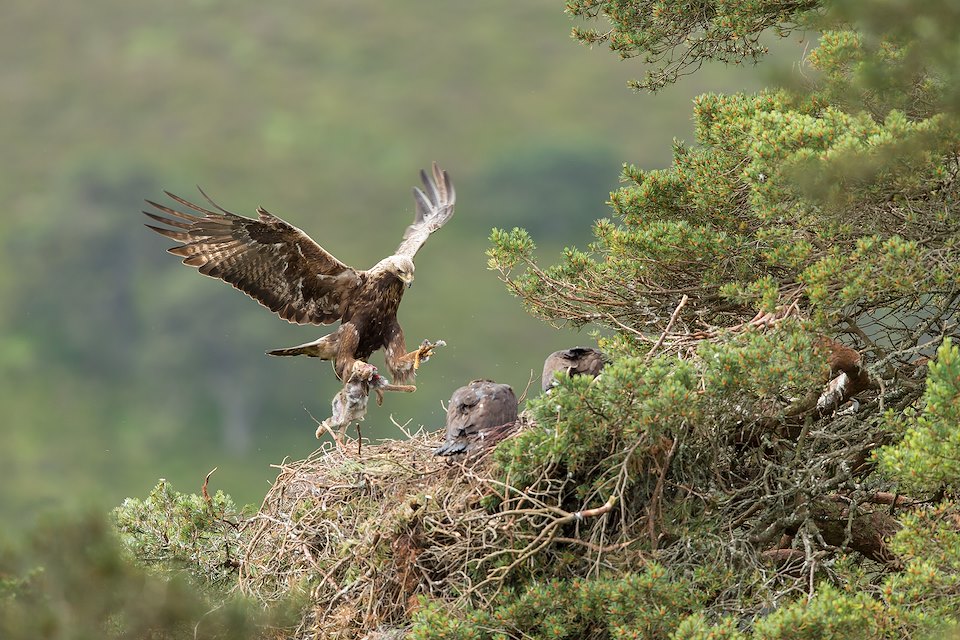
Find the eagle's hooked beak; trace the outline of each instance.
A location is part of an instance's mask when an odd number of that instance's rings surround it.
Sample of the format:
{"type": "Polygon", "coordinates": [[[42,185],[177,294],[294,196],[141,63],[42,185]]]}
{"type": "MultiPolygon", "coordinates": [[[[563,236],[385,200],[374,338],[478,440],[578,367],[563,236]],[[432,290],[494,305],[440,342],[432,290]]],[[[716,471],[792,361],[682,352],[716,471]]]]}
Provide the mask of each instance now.
{"type": "Polygon", "coordinates": [[[406,273],[400,276],[401,281],[405,284],[408,289],[413,286],[414,277],[412,273],[406,273]]]}

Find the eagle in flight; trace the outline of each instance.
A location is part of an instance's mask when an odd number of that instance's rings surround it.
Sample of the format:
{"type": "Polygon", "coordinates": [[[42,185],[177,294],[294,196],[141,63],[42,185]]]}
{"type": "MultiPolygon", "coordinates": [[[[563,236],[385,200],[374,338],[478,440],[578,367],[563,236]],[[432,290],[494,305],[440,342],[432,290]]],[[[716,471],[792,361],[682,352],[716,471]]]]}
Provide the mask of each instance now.
{"type": "Polygon", "coordinates": [[[407,353],[403,333],[396,316],[404,290],[414,281],[414,256],[432,232],[440,229],[453,215],[456,194],[449,175],[433,162],[431,175],[420,171],[424,189],[413,187],[416,211],[413,223],[408,227],[397,250],[367,270],[358,270],[343,263],[297,228],[259,207],[257,220],[226,211],[200,190],[212,210],[165,192],[184,209],[179,210],[149,200],[145,202],[164,215],[143,211],[148,217],[171,228],[145,225],[154,231],[181,244],[167,250],[183,259],[184,264],[197,268],[201,274],[226,281],[291,323],[325,325],[341,320],[335,332],[297,347],[268,351],[270,355],[286,356],[305,355],[332,361],[337,376],[346,383],[357,360],[365,361],[372,353],[383,347],[388,369],[399,383],[411,381],[419,364],[427,359],[438,345],[425,340],[417,350],[407,353]]]}

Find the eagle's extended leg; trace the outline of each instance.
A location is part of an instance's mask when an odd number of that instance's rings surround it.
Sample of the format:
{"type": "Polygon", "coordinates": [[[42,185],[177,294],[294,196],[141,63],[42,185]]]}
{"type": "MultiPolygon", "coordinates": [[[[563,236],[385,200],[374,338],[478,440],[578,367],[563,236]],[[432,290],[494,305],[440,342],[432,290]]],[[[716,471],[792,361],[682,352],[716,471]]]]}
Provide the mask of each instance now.
{"type": "Polygon", "coordinates": [[[445,341],[441,340],[434,342],[425,339],[419,348],[404,357],[413,357],[413,369],[418,369],[422,362],[426,362],[433,354],[435,348],[446,345],[445,341]]]}
{"type": "Polygon", "coordinates": [[[439,340],[435,343],[425,339],[418,349],[407,353],[403,332],[398,323],[394,322],[389,333],[389,338],[385,347],[385,360],[395,383],[402,384],[412,382],[420,365],[431,357],[436,347],[445,345],[445,341],[439,340]]]}
{"type": "Polygon", "coordinates": [[[445,346],[446,343],[442,340],[435,342],[424,340],[419,348],[403,355],[397,359],[397,363],[403,367],[415,370],[419,369],[420,365],[428,360],[433,354],[434,349],[440,346],[445,346]]]}
{"type": "Polygon", "coordinates": [[[401,333],[399,339],[395,338],[387,346],[385,355],[387,364],[396,381],[402,384],[412,381],[421,364],[426,361],[432,356],[435,349],[440,346],[445,346],[445,342],[441,340],[434,342],[425,339],[420,347],[413,351],[406,353],[401,333]]]}
{"type": "Polygon", "coordinates": [[[375,376],[373,387],[377,397],[377,405],[382,407],[384,396],[384,391],[390,391],[411,393],[416,391],[416,387],[412,385],[402,385],[390,384],[381,376],[375,376]]]}

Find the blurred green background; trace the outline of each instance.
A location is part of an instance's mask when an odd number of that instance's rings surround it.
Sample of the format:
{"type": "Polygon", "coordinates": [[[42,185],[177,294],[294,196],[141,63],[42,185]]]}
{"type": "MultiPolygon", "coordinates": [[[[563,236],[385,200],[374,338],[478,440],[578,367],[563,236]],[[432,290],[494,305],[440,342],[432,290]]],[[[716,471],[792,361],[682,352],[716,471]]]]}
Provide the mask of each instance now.
{"type": "Polygon", "coordinates": [[[163,251],[171,243],[143,229],[142,200],[162,198],[161,188],[193,198],[198,183],[225,207],[248,216],[258,204],[300,227],[347,264],[365,269],[393,250],[413,213],[410,191],[420,169],[435,159],[452,173],[458,192],[457,215],[417,256],[418,277],[399,311],[409,345],[440,337],[449,344],[419,372],[417,394],[391,394],[382,408],[372,407],[363,426],[365,437],[400,437],[389,418],[434,430],[443,425],[442,401],[471,378],[489,377],[523,390],[548,352],[590,340],[586,333],[559,332],[529,317],[486,267],[487,238],[493,225],[530,229],[548,261],[563,245],[587,245],[591,221],[607,215],[606,196],[616,185],[622,161],[653,169],[669,162],[672,138],[692,138],[690,98],[705,91],[756,90],[766,79],[756,68],[712,67],[655,96],[630,93],[625,83],[643,70],[569,39],[571,23],[559,0],[417,1],[392,3],[357,0],[268,3],[249,0],[172,2],[7,0],[0,25],[0,192],[5,209],[0,221],[0,405],[2,409],[0,518],[13,529],[50,507],[91,502],[109,507],[130,495],[142,496],[163,476],[181,490],[196,491],[210,468],[220,467],[212,482],[242,502],[259,502],[277,472],[269,464],[304,457],[317,447],[310,412],[322,420],[338,387],[330,365],[312,359],[268,359],[263,351],[312,340],[328,328],[290,326],[225,284],[198,276],[163,251]]]}

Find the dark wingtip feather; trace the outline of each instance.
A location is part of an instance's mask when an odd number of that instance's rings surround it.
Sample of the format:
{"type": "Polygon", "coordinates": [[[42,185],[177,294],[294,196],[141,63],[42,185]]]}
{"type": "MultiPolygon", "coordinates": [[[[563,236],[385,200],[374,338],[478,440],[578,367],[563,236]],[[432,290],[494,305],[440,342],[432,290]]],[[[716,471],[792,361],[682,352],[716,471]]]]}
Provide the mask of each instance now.
{"type": "Polygon", "coordinates": [[[433,164],[433,178],[431,179],[428,177],[425,171],[421,170],[421,178],[429,193],[431,202],[435,204],[439,204],[441,200],[441,194],[439,190],[441,183],[439,169],[435,161],[433,164]]]}
{"type": "MultiPolygon", "coordinates": [[[[204,215],[217,215],[216,212],[208,210],[169,191],[164,190],[164,193],[170,198],[182,205],[204,215]]],[[[166,207],[158,207],[169,213],[173,211],[168,211],[166,207]]],[[[176,214],[181,212],[172,212],[176,214]]],[[[194,218],[198,220],[200,218],[194,218]]]]}
{"type": "Polygon", "coordinates": [[[222,207],[217,203],[198,185],[197,186],[198,190],[204,198],[209,203],[215,208],[221,212],[230,216],[235,215],[231,212],[227,210],[222,207]]]}
{"type": "Polygon", "coordinates": [[[455,193],[452,182],[448,172],[440,168],[438,163],[434,160],[432,167],[434,179],[434,183],[437,191],[442,190],[445,202],[452,204],[455,200],[455,193]]]}
{"type": "Polygon", "coordinates": [[[184,230],[189,229],[191,225],[185,222],[168,218],[146,211],[142,211],[143,214],[158,222],[184,230]]]}
{"type": "Polygon", "coordinates": [[[420,223],[424,221],[424,214],[431,209],[432,205],[427,196],[419,187],[413,187],[413,195],[415,200],[416,208],[415,223],[420,223]]]}
{"type": "Polygon", "coordinates": [[[421,181],[427,191],[431,192],[431,194],[435,194],[435,188],[433,187],[433,183],[428,175],[425,170],[421,169],[419,173],[420,175],[421,181]]]}
{"type": "Polygon", "coordinates": [[[169,229],[158,227],[148,224],[144,224],[144,226],[159,234],[171,239],[182,242],[185,242],[189,240],[189,236],[187,234],[169,229]]]}
{"type": "MultiPolygon", "coordinates": [[[[173,209],[165,205],[149,200],[145,200],[149,205],[166,214],[192,223],[200,220],[201,218],[197,216],[173,209]]],[[[174,196],[170,196],[174,199],[180,201],[174,196]]],[[[164,192],[169,195],[169,192],[164,192]]]]}
{"type": "Polygon", "coordinates": [[[452,181],[449,175],[446,171],[443,171],[443,176],[445,188],[447,195],[447,201],[451,204],[455,203],[456,197],[455,189],[453,185],[452,181]]]}

